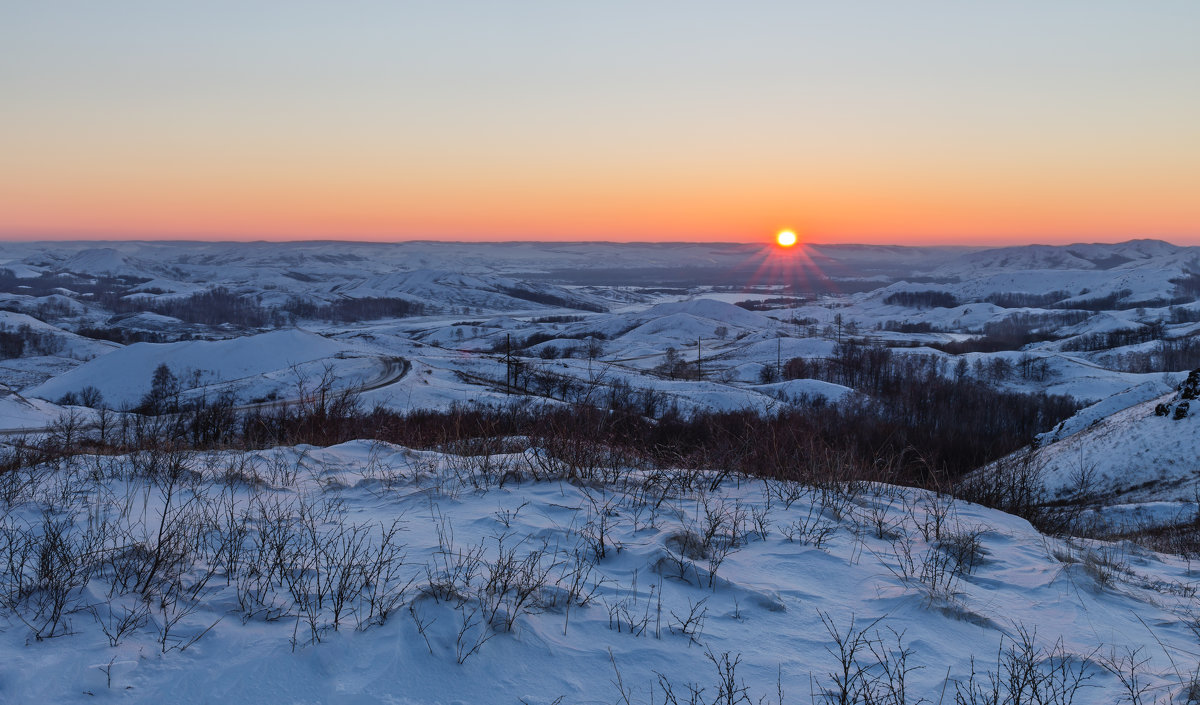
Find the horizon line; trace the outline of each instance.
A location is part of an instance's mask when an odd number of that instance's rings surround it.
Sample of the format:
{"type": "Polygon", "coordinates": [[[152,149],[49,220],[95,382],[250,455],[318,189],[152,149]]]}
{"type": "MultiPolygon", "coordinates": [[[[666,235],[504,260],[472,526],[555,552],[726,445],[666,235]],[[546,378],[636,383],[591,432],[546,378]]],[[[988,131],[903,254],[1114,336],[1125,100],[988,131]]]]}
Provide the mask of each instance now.
{"type": "MultiPolygon", "coordinates": [[[[225,237],[163,237],[113,236],[15,237],[6,233],[0,233],[0,244],[92,244],[115,243],[196,244],[275,244],[279,245],[314,244],[375,245],[428,244],[463,245],[644,245],[667,246],[677,245],[736,246],[773,246],[773,238],[758,240],[710,240],[592,239],[500,239],[490,240],[435,238],[387,239],[342,239],[330,237],[316,238],[280,239],[225,237]]],[[[971,244],[935,242],[888,242],[854,241],[836,242],[803,240],[798,244],[809,247],[881,247],[971,249],[1031,246],[1064,247],[1079,245],[1114,245],[1138,242],[1160,242],[1176,247],[1200,247],[1200,235],[1197,243],[1181,245],[1162,237],[1130,237],[1122,239],[1082,240],[1054,243],[1031,240],[1017,241],[990,241],[971,244]]]]}

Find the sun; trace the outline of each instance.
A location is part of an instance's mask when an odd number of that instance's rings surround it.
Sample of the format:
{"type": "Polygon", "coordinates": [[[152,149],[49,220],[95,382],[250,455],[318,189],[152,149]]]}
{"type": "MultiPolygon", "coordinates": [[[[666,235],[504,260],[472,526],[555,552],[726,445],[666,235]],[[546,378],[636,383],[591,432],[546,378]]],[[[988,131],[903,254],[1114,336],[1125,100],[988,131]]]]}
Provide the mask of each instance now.
{"type": "Polygon", "coordinates": [[[776,236],[776,241],[779,246],[787,248],[794,246],[797,242],[797,237],[794,231],[788,230],[781,230],[776,236]]]}

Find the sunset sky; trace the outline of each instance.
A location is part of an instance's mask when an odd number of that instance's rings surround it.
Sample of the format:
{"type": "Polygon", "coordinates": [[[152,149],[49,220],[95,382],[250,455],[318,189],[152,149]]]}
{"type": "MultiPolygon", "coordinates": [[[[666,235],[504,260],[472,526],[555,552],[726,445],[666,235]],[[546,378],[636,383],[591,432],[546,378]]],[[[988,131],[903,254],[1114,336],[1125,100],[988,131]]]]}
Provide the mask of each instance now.
{"type": "Polygon", "coordinates": [[[6,2],[0,18],[0,239],[75,238],[581,240],[762,240],[789,226],[805,241],[982,244],[1119,240],[1144,236],[1200,245],[1200,1],[1097,0],[740,2],[515,0],[402,2],[30,0],[6,2]]]}

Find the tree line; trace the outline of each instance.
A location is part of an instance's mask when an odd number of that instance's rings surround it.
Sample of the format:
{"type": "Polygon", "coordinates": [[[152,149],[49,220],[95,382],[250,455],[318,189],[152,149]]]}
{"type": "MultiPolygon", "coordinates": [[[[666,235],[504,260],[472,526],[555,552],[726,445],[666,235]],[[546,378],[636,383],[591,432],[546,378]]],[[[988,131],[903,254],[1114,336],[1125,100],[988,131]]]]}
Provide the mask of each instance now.
{"type": "Polygon", "coordinates": [[[654,468],[690,467],[788,479],[826,467],[847,477],[923,485],[950,480],[1023,446],[1077,410],[1077,404],[1068,397],[1000,391],[982,381],[946,368],[944,362],[931,356],[895,356],[885,348],[845,344],[836,359],[804,371],[817,378],[853,384],[866,393],[834,404],[815,398],[772,413],[749,411],[685,413],[659,395],[646,396],[626,384],[600,385],[570,390],[568,403],[553,406],[529,403],[524,396],[505,406],[456,406],[448,410],[399,412],[381,407],[366,408],[353,390],[337,390],[330,376],[301,389],[297,401],[239,412],[230,397],[180,399],[179,382],[169,368],[159,367],[137,413],[105,414],[102,427],[88,441],[121,450],[167,445],[197,449],[220,447],[260,448],[299,444],[330,445],[354,439],[376,439],[415,448],[444,449],[468,441],[520,438],[551,453],[624,458],[635,466],[654,468]]]}

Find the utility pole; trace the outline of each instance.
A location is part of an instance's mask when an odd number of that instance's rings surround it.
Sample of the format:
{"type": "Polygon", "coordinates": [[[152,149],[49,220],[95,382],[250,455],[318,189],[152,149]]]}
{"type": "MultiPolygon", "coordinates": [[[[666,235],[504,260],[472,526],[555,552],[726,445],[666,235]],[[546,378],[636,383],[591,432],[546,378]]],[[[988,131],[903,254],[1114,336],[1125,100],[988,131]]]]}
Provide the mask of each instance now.
{"type": "Polygon", "coordinates": [[[782,381],[781,351],[781,338],[777,337],[777,379],[782,381]]]}
{"type": "Polygon", "coordinates": [[[506,393],[511,393],[512,381],[511,368],[511,335],[506,333],[506,351],[505,355],[506,371],[506,393]]]}
{"type": "Polygon", "coordinates": [[[701,339],[702,338],[698,337],[697,344],[697,379],[698,381],[702,379],[701,358],[701,339]]]}

